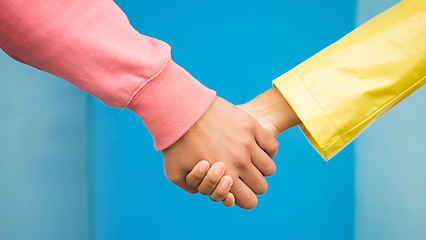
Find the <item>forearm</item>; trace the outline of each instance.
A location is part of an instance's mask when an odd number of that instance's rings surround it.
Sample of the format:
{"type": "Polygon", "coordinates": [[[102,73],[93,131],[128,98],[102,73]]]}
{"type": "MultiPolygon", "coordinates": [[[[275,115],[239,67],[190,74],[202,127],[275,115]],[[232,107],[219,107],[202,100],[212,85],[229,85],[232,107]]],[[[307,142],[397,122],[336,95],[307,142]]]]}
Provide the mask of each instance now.
{"type": "Polygon", "coordinates": [[[202,85],[170,59],[170,48],[166,43],[140,34],[132,28],[126,16],[112,0],[35,0],[31,1],[17,0],[3,0],[0,18],[0,47],[9,55],[19,61],[57,76],[68,81],[80,89],[90,94],[110,106],[130,109],[143,119],[146,126],[153,136],[156,147],[159,151],[169,146],[187,131],[202,115],[214,99],[215,93],[202,85]]]}

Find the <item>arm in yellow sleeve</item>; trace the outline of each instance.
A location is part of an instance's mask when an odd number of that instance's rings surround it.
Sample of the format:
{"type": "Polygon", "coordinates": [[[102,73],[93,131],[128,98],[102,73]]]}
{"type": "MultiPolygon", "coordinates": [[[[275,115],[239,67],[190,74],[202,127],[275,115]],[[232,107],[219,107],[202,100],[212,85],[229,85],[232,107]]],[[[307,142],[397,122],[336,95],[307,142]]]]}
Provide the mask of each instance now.
{"type": "Polygon", "coordinates": [[[273,81],[274,86],[279,90],[301,120],[301,129],[315,148],[327,161],[353,140],[367,127],[377,119],[426,83],[426,0],[404,0],[398,4],[353,31],[338,41],[273,81]]]}

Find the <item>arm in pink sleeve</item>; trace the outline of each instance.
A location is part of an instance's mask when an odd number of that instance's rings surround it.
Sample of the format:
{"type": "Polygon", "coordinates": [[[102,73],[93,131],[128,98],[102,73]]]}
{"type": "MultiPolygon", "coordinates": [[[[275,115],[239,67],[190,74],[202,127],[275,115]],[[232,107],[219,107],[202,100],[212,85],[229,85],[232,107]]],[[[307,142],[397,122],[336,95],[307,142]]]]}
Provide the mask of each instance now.
{"type": "Polygon", "coordinates": [[[170,48],[166,43],[140,34],[130,25],[126,16],[112,0],[3,0],[0,15],[0,47],[10,56],[16,60],[57,76],[68,81],[80,89],[90,94],[109,106],[130,109],[143,119],[145,125],[151,133],[157,150],[163,150],[179,139],[205,112],[215,97],[215,92],[205,87],[170,59],[170,48]]]}

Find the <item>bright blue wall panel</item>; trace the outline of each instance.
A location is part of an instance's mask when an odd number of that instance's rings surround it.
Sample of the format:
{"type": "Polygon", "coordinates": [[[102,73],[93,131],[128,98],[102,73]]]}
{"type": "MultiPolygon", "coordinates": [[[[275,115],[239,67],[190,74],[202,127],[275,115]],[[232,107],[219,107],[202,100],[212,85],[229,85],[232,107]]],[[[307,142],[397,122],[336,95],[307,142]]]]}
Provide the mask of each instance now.
{"type": "MultiPolygon", "coordinates": [[[[353,150],[351,145],[330,161],[325,163],[309,144],[298,128],[291,129],[279,137],[280,149],[276,159],[277,173],[268,179],[269,189],[265,195],[259,197],[259,205],[253,210],[249,211],[236,208],[229,209],[209,201],[207,197],[189,195],[168,182],[163,174],[161,154],[153,149],[151,137],[138,118],[133,113],[110,108],[93,99],[89,103],[91,229],[92,239],[100,240],[115,239],[260,239],[353,239],[353,150]]],[[[271,87],[271,81],[352,30],[355,24],[355,1],[218,1],[132,1],[118,0],[118,4],[128,16],[132,25],[143,34],[161,39],[172,46],[172,58],[205,85],[217,91],[218,95],[236,104],[245,102],[271,87]]]]}

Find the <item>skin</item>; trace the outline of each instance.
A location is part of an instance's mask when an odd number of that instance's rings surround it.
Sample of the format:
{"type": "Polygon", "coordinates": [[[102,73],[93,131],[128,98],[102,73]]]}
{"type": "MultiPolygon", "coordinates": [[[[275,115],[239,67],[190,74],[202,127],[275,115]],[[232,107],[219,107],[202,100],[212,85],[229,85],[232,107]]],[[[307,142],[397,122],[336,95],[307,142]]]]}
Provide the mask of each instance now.
{"type": "MultiPolygon", "coordinates": [[[[294,126],[301,124],[301,122],[294,111],[286,100],[276,88],[272,88],[245,104],[238,107],[248,113],[275,137],[276,137],[284,131],[294,126]]],[[[207,171],[210,166],[207,161],[200,161],[186,177],[186,183],[204,195],[210,195],[210,199],[216,202],[221,201],[226,206],[231,208],[234,204],[234,195],[225,188],[221,185],[229,176],[222,177],[222,174],[214,174],[214,170],[219,162],[214,165],[207,171]]]]}
{"type": "Polygon", "coordinates": [[[262,125],[266,129],[275,137],[276,137],[286,130],[294,126],[301,124],[300,120],[290,105],[282,95],[277,88],[274,87],[266,91],[247,103],[239,106],[242,109],[248,113],[262,125]]]}
{"type": "Polygon", "coordinates": [[[225,169],[225,164],[221,162],[216,163],[210,168],[209,162],[203,160],[199,162],[187,176],[186,179],[187,184],[196,189],[203,195],[209,195],[210,199],[215,202],[222,202],[225,207],[231,207],[235,205],[235,198],[233,194],[229,192],[232,186],[233,181],[230,176],[223,176],[225,169]]]}
{"type": "Polygon", "coordinates": [[[174,144],[162,152],[163,158],[165,175],[171,182],[190,193],[197,193],[198,189],[191,186],[186,183],[186,176],[200,160],[206,159],[212,165],[217,162],[223,162],[226,166],[226,170],[225,174],[231,177],[233,182],[230,192],[235,196],[235,201],[238,206],[245,209],[251,209],[256,206],[257,202],[256,194],[263,194],[267,189],[267,183],[264,176],[270,176],[274,173],[276,168],[272,159],[277,152],[278,144],[272,134],[265,129],[252,117],[246,112],[228,102],[221,98],[217,97],[203,116],[174,144]]]}

